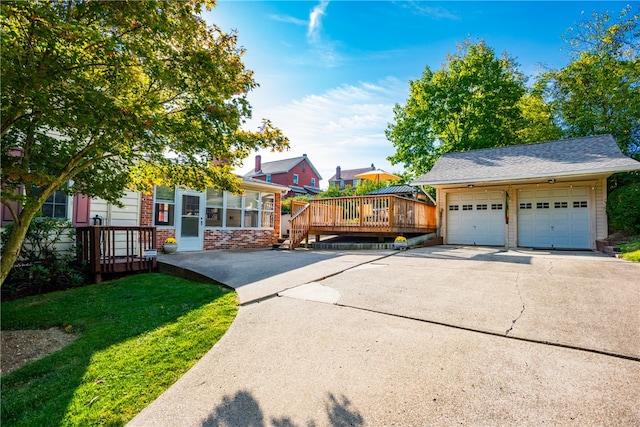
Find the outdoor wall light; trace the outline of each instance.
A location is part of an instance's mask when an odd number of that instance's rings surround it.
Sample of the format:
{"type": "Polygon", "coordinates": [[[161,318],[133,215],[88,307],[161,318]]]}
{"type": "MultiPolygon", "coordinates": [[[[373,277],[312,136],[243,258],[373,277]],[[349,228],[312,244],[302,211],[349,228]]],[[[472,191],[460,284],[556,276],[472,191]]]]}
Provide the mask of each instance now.
{"type": "Polygon", "coordinates": [[[556,179],[554,177],[553,179],[549,179],[548,182],[550,184],[554,184],[556,183],[556,179]]]}
{"type": "Polygon", "coordinates": [[[474,188],[474,185],[472,184],[468,184],[468,186],[467,187],[471,189],[472,188],[474,188]]]}

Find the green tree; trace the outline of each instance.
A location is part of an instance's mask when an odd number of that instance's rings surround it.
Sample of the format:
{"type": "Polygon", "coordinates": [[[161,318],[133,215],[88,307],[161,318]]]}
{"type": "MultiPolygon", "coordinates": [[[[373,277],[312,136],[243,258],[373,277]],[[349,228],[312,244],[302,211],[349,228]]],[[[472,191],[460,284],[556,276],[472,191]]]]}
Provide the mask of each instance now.
{"type": "Polygon", "coordinates": [[[236,35],[225,33],[215,26],[207,26],[199,13],[216,5],[213,0],[169,1],[105,1],[69,0],[64,1],[3,1],[0,6],[2,57],[1,68],[2,204],[11,208],[13,199],[22,207],[21,212],[11,209],[15,226],[2,251],[0,283],[4,281],[18,254],[29,225],[49,196],[59,188],[117,202],[124,189],[149,189],[151,183],[187,185],[198,190],[209,185],[227,189],[237,189],[238,181],[231,169],[257,148],[284,149],[289,143],[280,131],[265,120],[262,127],[252,133],[241,128],[252,113],[246,94],[258,85],[240,59],[244,51],[236,46],[236,35]]]}
{"type": "Polygon", "coordinates": [[[575,28],[571,28],[564,37],[570,48],[571,62],[562,69],[546,71],[537,79],[536,86],[551,103],[557,123],[564,129],[567,137],[576,137],[608,133],[613,135],[624,154],[640,159],[640,14],[635,13],[629,5],[615,19],[607,13],[593,13],[591,20],[579,23],[575,28]]]}
{"type": "Polygon", "coordinates": [[[472,44],[468,40],[459,47],[457,53],[448,55],[447,61],[439,71],[434,72],[427,66],[421,78],[410,82],[410,95],[404,107],[397,104],[394,108],[394,122],[388,125],[386,135],[397,151],[388,159],[394,164],[401,163],[412,172],[419,176],[431,168],[439,156],[445,153],[531,142],[531,138],[538,138],[542,135],[557,135],[557,130],[550,120],[540,116],[543,110],[540,99],[524,98],[527,93],[525,86],[526,79],[518,70],[516,62],[505,53],[502,57],[496,57],[494,51],[483,42],[472,44]]]}

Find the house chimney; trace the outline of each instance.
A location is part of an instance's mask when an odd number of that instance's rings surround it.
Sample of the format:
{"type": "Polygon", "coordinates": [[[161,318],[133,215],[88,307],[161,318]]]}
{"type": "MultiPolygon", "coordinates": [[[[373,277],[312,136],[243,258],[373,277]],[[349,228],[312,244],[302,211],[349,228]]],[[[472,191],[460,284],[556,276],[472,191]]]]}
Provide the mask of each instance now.
{"type": "Polygon", "coordinates": [[[342,167],[338,166],[336,168],[336,180],[340,180],[341,178],[341,168],[342,167]]]}
{"type": "Polygon", "coordinates": [[[261,168],[261,155],[256,155],[255,158],[255,173],[260,172],[261,168]]]}

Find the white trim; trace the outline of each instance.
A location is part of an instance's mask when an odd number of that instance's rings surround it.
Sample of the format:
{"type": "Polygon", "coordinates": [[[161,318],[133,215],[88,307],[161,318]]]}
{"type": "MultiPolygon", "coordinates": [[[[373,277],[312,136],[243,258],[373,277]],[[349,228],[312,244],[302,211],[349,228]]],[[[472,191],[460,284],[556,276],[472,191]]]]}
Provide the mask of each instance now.
{"type": "Polygon", "coordinates": [[[573,178],[579,176],[591,177],[591,179],[596,179],[600,175],[610,175],[614,173],[640,170],[640,167],[629,165],[630,166],[600,169],[591,169],[567,172],[561,172],[545,174],[531,175],[524,175],[504,176],[492,178],[467,178],[463,180],[429,181],[420,181],[416,180],[411,182],[410,185],[427,185],[432,187],[446,185],[453,185],[457,184],[464,185],[472,183],[476,186],[480,187],[488,183],[500,183],[519,184],[512,181],[530,181],[538,179],[546,180],[550,178],[561,179],[565,177],[569,177],[573,178]]]}

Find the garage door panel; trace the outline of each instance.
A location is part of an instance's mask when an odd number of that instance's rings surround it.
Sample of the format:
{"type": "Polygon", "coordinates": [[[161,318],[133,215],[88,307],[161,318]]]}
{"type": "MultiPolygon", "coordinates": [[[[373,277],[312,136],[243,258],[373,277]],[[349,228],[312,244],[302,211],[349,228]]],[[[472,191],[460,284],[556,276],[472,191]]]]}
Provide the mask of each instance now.
{"type": "Polygon", "coordinates": [[[524,190],[519,192],[518,207],[518,242],[520,246],[547,248],[590,249],[590,231],[591,223],[588,205],[589,195],[588,188],[580,187],[574,188],[569,187],[541,190],[524,190]]]}
{"type": "Polygon", "coordinates": [[[451,244],[482,245],[504,245],[504,196],[503,192],[488,191],[484,192],[458,193],[447,196],[448,203],[447,232],[447,242],[451,244]]]}

